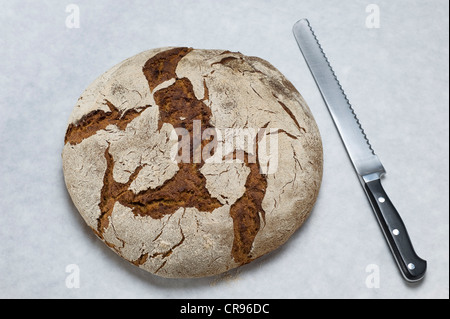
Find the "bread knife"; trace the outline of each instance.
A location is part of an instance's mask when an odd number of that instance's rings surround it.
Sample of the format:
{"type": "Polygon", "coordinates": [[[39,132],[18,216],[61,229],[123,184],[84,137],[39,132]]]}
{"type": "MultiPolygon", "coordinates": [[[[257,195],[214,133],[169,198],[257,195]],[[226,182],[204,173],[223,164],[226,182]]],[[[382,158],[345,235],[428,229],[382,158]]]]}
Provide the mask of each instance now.
{"type": "Polygon", "coordinates": [[[371,205],[387,242],[403,276],[409,282],[415,282],[420,280],[424,277],[428,263],[419,257],[415,252],[405,226],[398,212],[392,203],[382,186],[380,179],[386,172],[380,160],[373,150],[361,125],[320,44],[307,19],[302,19],[295,24],[293,28],[294,36],[312,74],[330,113],[352,163],[371,205]]]}

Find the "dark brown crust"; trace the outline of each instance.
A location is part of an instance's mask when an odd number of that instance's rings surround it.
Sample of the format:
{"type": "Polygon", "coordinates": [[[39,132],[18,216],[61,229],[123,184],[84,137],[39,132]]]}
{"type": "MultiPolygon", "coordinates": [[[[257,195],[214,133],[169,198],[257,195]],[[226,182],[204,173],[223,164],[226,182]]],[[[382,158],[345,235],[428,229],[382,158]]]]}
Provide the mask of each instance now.
{"type": "Polygon", "coordinates": [[[119,198],[127,190],[134,179],[135,179],[142,167],[139,167],[129,178],[128,183],[120,183],[116,182],[113,176],[114,165],[114,161],[112,156],[109,152],[109,145],[104,154],[107,165],[103,181],[103,186],[101,190],[101,194],[99,207],[101,212],[101,214],[98,220],[97,228],[96,233],[99,237],[103,238],[103,231],[108,227],[109,223],[109,218],[111,215],[115,204],[119,198]]]}
{"type": "Polygon", "coordinates": [[[142,265],[146,262],[149,257],[149,255],[150,254],[146,253],[144,254],[143,254],[137,259],[132,262],[134,265],[138,266],[142,265]]]}
{"type": "Polygon", "coordinates": [[[65,142],[74,145],[81,143],[85,139],[97,133],[97,131],[104,129],[109,125],[116,125],[121,130],[125,130],[128,124],[135,118],[140,115],[143,110],[150,106],[146,106],[138,110],[134,109],[130,109],[125,112],[120,112],[112,103],[105,99],[105,105],[107,105],[110,111],[106,112],[102,110],[95,110],[82,117],[77,124],[69,124],[65,137],[65,142]]]}
{"type": "MultiPolygon", "coordinates": [[[[252,155],[244,153],[244,162],[251,169],[246,181],[244,194],[230,208],[230,214],[234,223],[234,239],[232,249],[232,255],[235,261],[242,264],[250,262],[253,258],[250,253],[256,234],[259,232],[261,223],[260,216],[265,220],[265,212],[261,205],[264,198],[267,187],[267,181],[265,176],[261,174],[260,166],[258,160],[252,159],[252,155]]],[[[258,154],[257,143],[255,153],[258,154]]],[[[235,152],[234,157],[237,156],[235,152]]]]}
{"type": "Polygon", "coordinates": [[[175,71],[179,61],[190,52],[194,49],[182,47],[180,48],[175,48],[168,50],[162,52],[149,59],[145,64],[143,68],[143,72],[149,84],[151,92],[160,84],[166,81],[176,77],[175,71]]]}

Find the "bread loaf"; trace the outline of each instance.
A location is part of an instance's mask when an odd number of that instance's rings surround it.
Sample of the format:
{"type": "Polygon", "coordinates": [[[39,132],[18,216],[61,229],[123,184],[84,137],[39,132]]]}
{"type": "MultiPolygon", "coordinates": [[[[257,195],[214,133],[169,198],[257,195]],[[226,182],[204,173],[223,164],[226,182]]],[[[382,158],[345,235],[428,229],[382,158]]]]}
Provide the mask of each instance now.
{"type": "Polygon", "coordinates": [[[187,48],[161,48],[143,52],[118,64],[94,81],[80,97],[69,119],[62,156],[66,186],[75,205],[87,224],[101,240],[118,254],[138,267],[163,277],[200,277],[218,274],[250,262],[282,245],[304,222],[316,201],[322,179],[322,146],[318,128],[306,103],[291,83],[275,67],[262,59],[224,50],[202,50],[187,48]]]}

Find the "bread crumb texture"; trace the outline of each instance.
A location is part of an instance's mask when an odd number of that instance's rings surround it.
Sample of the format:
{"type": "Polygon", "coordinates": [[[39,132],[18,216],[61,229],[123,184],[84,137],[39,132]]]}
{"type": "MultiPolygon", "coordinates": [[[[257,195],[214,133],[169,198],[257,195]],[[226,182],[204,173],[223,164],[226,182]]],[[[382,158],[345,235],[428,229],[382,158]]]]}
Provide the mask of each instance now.
{"type": "Polygon", "coordinates": [[[69,120],[62,157],[65,182],[72,200],[88,225],[101,240],[118,254],[136,266],[163,277],[201,277],[219,274],[247,263],[279,247],[302,225],[310,213],[317,198],[322,178],[323,160],[320,134],[310,110],[297,90],[278,70],[265,60],[236,52],[185,48],[161,48],[143,52],[118,64],[94,81],[80,97],[69,120]],[[267,147],[271,136],[275,138],[276,170],[263,169],[274,165],[274,158],[264,159],[260,155],[267,147]],[[232,139],[234,133],[249,131],[247,148],[232,139]],[[188,156],[178,161],[173,160],[174,151],[188,150],[188,156]]]}

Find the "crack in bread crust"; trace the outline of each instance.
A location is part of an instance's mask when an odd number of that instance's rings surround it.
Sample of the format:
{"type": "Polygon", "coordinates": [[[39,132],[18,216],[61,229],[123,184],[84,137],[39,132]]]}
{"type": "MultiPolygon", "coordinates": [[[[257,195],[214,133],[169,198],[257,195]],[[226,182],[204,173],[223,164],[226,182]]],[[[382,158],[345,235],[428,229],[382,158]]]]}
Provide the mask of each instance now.
{"type": "Polygon", "coordinates": [[[145,106],[139,110],[134,109],[130,109],[124,112],[120,112],[112,103],[105,99],[105,103],[108,107],[110,111],[106,112],[102,110],[96,110],[89,113],[82,117],[77,124],[71,123],[68,127],[65,137],[65,144],[68,143],[74,145],[81,143],[85,139],[97,133],[97,131],[104,129],[109,125],[115,125],[122,131],[126,129],[127,125],[144,111],[149,105],[145,106]]]}
{"type": "Polygon", "coordinates": [[[174,48],[162,52],[149,59],[145,64],[143,68],[143,72],[149,84],[150,89],[151,93],[159,84],[176,77],[175,71],[179,61],[190,52],[194,49],[191,48],[174,48]]]}

